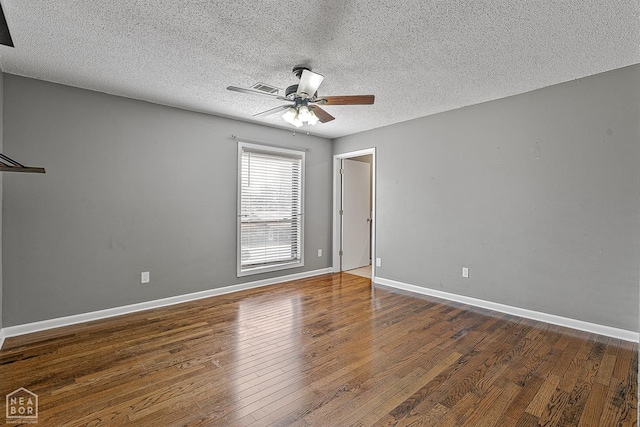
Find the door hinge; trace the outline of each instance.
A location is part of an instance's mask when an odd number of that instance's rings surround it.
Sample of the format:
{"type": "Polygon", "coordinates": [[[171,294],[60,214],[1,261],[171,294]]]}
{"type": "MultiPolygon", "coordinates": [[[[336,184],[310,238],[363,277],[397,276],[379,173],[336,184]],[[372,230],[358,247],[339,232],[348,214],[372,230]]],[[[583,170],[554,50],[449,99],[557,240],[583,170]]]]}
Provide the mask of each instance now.
{"type": "Polygon", "coordinates": [[[343,215],[344,213],[345,212],[341,209],[340,211],[339,209],[339,215],[343,215]]]}
{"type": "Polygon", "coordinates": [[[340,174],[343,175],[344,174],[344,170],[342,167],[340,170],[340,174]]]}
{"type": "Polygon", "coordinates": [[[343,256],[343,252],[341,249],[339,252],[339,256],[343,256]]]}

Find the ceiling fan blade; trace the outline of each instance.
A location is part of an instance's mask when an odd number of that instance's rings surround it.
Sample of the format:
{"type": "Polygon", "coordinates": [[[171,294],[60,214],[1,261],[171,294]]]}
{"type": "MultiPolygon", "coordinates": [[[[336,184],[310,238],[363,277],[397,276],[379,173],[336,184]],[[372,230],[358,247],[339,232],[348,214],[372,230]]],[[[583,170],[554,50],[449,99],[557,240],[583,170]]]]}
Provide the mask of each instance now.
{"type": "Polygon", "coordinates": [[[311,105],[310,104],[309,109],[313,110],[313,111],[321,123],[325,123],[334,120],[335,118],[327,112],[318,106],[316,105],[311,105]]]}
{"type": "Polygon", "coordinates": [[[323,105],[370,105],[374,104],[375,96],[373,95],[354,95],[352,96],[327,96],[323,97],[316,102],[323,105]]]}
{"type": "Polygon", "coordinates": [[[324,76],[304,68],[301,75],[300,80],[297,91],[298,95],[306,94],[309,98],[313,97],[323,80],[324,76]]]}
{"type": "Polygon", "coordinates": [[[291,105],[282,105],[271,109],[267,110],[260,113],[254,114],[253,117],[262,117],[277,113],[278,112],[285,110],[291,107],[291,105]]]}
{"type": "Polygon", "coordinates": [[[265,96],[267,97],[279,99],[283,99],[288,101],[289,99],[282,97],[276,94],[272,94],[252,89],[238,87],[232,86],[228,86],[227,88],[228,90],[247,94],[251,94],[265,96]]]}

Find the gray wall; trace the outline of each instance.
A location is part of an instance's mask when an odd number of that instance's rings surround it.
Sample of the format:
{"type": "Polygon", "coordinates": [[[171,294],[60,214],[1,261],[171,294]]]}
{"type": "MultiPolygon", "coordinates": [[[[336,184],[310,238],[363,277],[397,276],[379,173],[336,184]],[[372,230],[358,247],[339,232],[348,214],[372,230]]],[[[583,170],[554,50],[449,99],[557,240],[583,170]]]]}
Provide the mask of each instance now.
{"type": "Polygon", "coordinates": [[[628,330],[638,331],[638,296],[640,245],[640,66],[632,66],[524,94],[336,139],[334,154],[377,146],[377,256],[382,258],[382,267],[376,270],[378,277],[628,330]],[[462,266],[470,268],[470,278],[461,278],[462,266]]]}
{"type": "Polygon", "coordinates": [[[6,154],[31,165],[46,167],[46,175],[5,174],[3,215],[4,287],[3,317],[5,327],[199,291],[288,274],[325,268],[330,265],[331,140],[304,135],[292,136],[292,132],[157,105],[6,74],[4,80],[4,149],[6,154]],[[291,146],[311,148],[306,158],[305,264],[303,268],[241,278],[236,278],[236,239],[237,143],[230,138],[232,134],[291,146]],[[150,271],[151,284],[140,285],[141,271],[150,271]],[[318,248],[323,248],[324,257],[317,258],[318,248]]]}

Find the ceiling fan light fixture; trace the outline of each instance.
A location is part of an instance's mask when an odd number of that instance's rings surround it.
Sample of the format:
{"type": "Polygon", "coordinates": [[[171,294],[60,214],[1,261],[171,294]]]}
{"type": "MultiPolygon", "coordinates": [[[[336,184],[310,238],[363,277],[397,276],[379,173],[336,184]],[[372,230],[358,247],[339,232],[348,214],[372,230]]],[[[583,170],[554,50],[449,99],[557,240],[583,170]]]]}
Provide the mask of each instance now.
{"type": "Polygon", "coordinates": [[[296,127],[302,127],[305,123],[309,125],[315,125],[319,120],[313,111],[313,110],[304,105],[299,107],[293,106],[288,108],[282,116],[285,121],[286,122],[296,127]]]}
{"type": "Polygon", "coordinates": [[[295,125],[295,122],[297,118],[298,114],[297,110],[292,107],[288,109],[287,110],[282,116],[285,121],[290,124],[295,125]]]}
{"type": "Polygon", "coordinates": [[[309,112],[309,116],[307,120],[307,121],[309,125],[313,125],[317,124],[319,120],[318,118],[312,109],[310,109],[309,112]]]}
{"type": "Polygon", "coordinates": [[[310,114],[309,108],[306,106],[300,106],[298,110],[298,117],[300,121],[305,122],[309,120],[310,114]]]}

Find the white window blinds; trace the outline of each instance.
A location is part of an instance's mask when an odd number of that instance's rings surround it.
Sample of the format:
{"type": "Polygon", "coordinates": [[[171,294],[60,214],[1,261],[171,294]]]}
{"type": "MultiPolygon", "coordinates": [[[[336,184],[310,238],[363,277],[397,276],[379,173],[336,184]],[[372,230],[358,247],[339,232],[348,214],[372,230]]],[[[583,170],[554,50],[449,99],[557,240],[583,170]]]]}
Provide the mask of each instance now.
{"type": "Polygon", "coordinates": [[[304,152],[267,147],[244,143],[239,143],[239,175],[238,256],[238,276],[301,266],[303,262],[303,189],[304,152]]]}

